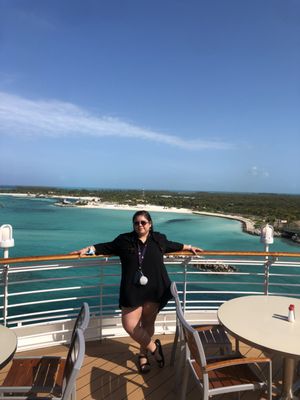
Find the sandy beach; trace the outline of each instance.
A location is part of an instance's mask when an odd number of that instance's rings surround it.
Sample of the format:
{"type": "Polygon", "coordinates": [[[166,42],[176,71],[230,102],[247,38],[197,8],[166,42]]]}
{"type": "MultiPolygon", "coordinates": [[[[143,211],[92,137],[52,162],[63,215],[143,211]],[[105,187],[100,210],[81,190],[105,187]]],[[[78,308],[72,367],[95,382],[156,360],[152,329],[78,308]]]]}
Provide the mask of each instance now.
{"type": "Polygon", "coordinates": [[[148,204],[137,204],[136,206],[132,206],[125,204],[118,204],[102,202],[96,203],[90,200],[90,204],[84,205],[76,205],[77,207],[88,208],[100,208],[104,209],[125,210],[129,210],[136,211],[145,209],[149,212],[169,212],[189,214],[194,214],[203,215],[221,218],[231,219],[240,221],[243,225],[243,228],[246,232],[254,234],[255,230],[254,222],[251,220],[242,216],[230,215],[220,213],[216,213],[199,211],[194,211],[186,208],[166,207],[148,204]]]}
{"type": "MultiPolygon", "coordinates": [[[[79,197],[75,196],[53,195],[48,195],[46,196],[37,196],[41,198],[49,198],[61,200],[55,205],[64,207],[93,208],[135,211],[142,210],[144,209],[150,212],[169,212],[189,214],[194,214],[210,216],[214,217],[231,219],[241,221],[244,231],[251,234],[259,234],[255,228],[254,223],[251,219],[240,216],[200,211],[195,211],[185,208],[167,207],[148,204],[138,204],[134,206],[133,205],[101,202],[100,198],[92,196],[79,197]],[[77,204],[65,202],[62,201],[67,198],[69,200],[73,200],[88,203],[86,204],[77,204]]],[[[6,195],[18,197],[38,197],[29,193],[0,193],[0,195],[6,195]]]]}

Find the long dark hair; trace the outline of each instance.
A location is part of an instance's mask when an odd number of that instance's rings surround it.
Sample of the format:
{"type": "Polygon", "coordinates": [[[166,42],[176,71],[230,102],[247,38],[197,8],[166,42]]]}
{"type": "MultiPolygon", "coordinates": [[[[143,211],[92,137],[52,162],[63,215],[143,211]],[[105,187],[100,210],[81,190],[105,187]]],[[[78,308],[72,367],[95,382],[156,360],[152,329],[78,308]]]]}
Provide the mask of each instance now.
{"type": "Polygon", "coordinates": [[[147,221],[151,223],[150,233],[151,232],[154,230],[153,226],[153,222],[151,217],[149,213],[148,212],[144,210],[139,210],[141,211],[138,211],[134,214],[132,218],[132,222],[134,223],[135,219],[139,216],[144,216],[147,220],[147,221]]]}

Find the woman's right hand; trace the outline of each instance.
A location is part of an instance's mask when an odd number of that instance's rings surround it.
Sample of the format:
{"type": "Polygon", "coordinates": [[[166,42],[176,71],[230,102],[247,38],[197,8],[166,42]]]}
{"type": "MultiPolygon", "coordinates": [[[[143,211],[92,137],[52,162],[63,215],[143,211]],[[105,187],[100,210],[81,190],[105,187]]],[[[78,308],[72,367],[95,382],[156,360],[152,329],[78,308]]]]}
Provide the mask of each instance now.
{"type": "Polygon", "coordinates": [[[79,255],[81,257],[83,256],[95,254],[95,250],[94,246],[89,246],[82,248],[82,249],[71,252],[69,254],[79,255]]]}

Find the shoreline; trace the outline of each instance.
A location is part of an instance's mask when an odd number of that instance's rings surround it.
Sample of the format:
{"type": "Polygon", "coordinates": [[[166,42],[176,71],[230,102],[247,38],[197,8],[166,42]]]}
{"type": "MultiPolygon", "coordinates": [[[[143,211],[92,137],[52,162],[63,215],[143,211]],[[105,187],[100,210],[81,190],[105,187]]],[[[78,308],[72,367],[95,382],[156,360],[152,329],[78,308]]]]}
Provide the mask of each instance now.
{"type": "MultiPolygon", "coordinates": [[[[132,205],[115,203],[101,202],[100,198],[93,196],[70,196],[49,194],[45,195],[37,195],[29,193],[14,193],[0,192],[0,196],[26,197],[31,198],[60,200],[60,202],[54,204],[55,206],[62,207],[93,208],[126,211],[134,211],[145,210],[151,212],[167,212],[181,214],[191,214],[215,217],[229,219],[237,221],[241,223],[242,232],[252,235],[259,236],[261,235],[261,229],[255,227],[255,220],[239,215],[234,215],[204,211],[195,211],[191,209],[161,206],[148,204],[142,204],[132,205]],[[70,201],[75,199],[75,203],[70,201]]],[[[292,242],[292,243],[300,245],[300,238],[297,234],[293,237],[284,235],[279,231],[274,231],[274,237],[280,237],[292,242]]]]}
{"type": "Polygon", "coordinates": [[[248,218],[241,216],[201,211],[194,211],[190,209],[184,208],[169,207],[147,204],[148,205],[141,204],[133,205],[103,202],[93,196],[87,196],[83,197],[77,196],[51,195],[46,195],[38,196],[28,193],[0,193],[0,195],[19,197],[23,197],[47,199],[53,199],[64,200],[66,198],[79,201],[88,202],[86,204],[62,203],[64,202],[55,203],[56,206],[61,207],[71,207],[95,209],[107,209],[125,211],[137,211],[145,209],[150,212],[170,212],[182,214],[192,214],[236,220],[242,223],[243,231],[250,234],[260,234],[257,229],[255,229],[254,221],[248,218]]]}
{"type": "MultiPolygon", "coordinates": [[[[5,193],[0,192],[0,196],[26,197],[31,198],[61,200],[54,204],[59,207],[70,207],[94,209],[105,209],[125,211],[134,211],[145,210],[151,212],[166,212],[182,214],[193,214],[234,220],[240,222],[242,227],[242,231],[251,235],[260,236],[261,232],[260,228],[255,228],[255,221],[249,218],[238,215],[234,215],[203,211],[195,211],[191,209],[161,206],[149,204],[140,204],[132,205],[115,203],[101,202],[100,198],[93,196],[72,196],[48,194],[37,195],[30,193],[5,193]],[[75,203],[68,200],[75,200],[75,203]]],[[[281,233],[282,232],[274,231],[274,237],[283,237],[281,233]]],[[[294,240],[291,238],[285,238],[297,244],[300,244],[299,239],[294,240]]]]}
{"type": "Polygon", "coordinates": [[[215,213],[209,212],[195,211],[192,213],[197,214],[218,217],[234,220],[236,220],[242,223],[242,227],[243,231],[249,234],[256,235],[260,236],[260,230],[256,228],[255,229],[255,225],[254,221],[248,218],[240,216],[235,215],[231,215],[215,213]]]}

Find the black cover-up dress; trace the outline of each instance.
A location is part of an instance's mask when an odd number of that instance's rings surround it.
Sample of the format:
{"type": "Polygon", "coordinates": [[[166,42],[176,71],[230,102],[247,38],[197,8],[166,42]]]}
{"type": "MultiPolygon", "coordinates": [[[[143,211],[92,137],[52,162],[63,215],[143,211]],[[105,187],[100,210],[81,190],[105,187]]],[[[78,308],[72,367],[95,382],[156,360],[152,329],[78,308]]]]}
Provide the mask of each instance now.
{"type": "Polygon", "coordinates": [[[119,304],[120,308],[125,307],[137,307],[142,305],[146,302],[152,302],[159,303],[159,311],[163,308],[172,297],[170,290],[170,281],[163,259],[163,254],[182,250],[184,245],[181,243],[169,241],[164,234],[157,232],[151,232],[148,237],[146,243],[146,247],[141,267],[144,275],[148,278],[148,282],[145,286],[135,283],[135,276],[139,267],[138,244],[142,249],[145,245],[139,240],[137,234],[133,232],[121,234],[111,242],[101,243],[94,245],[97,255],[101,254],[105,255],[112,254],[116,255],[120,257],[122,269],[120,291],[119,304]]]}

